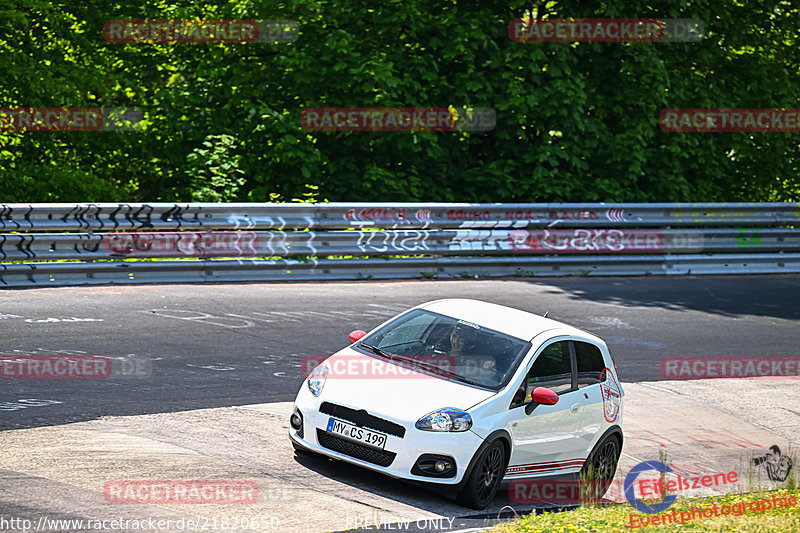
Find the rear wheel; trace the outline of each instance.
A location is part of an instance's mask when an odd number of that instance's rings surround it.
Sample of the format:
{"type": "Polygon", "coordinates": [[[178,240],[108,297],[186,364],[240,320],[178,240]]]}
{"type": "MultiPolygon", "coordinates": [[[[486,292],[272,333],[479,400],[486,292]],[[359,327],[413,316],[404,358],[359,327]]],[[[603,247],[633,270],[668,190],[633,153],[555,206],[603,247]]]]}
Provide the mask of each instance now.
{"type": "Polygon", "coordinates": [[[497,440],[486,448],[477,461],[470,475],[466,484],[457,499],[458,503],[471,508],[480,510],[486,508],[493,499],[504,475],[506,465],[505,448],[501,442],[497,440]]]}
{"type": "Polygon", "coordinates": [[[598,444],[587,459],[580,473],[582,488],[581,493],[584,499],[590,502],[599,502],[610,486],[615,474],[621,450],[618,438],[613,435],[609,435],[598,444]]]}

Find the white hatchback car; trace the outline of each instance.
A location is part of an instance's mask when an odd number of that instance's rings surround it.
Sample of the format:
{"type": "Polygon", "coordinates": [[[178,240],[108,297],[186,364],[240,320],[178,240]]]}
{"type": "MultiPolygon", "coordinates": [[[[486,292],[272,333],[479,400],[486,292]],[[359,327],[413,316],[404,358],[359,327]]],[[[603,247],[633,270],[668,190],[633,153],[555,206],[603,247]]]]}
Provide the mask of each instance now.
{"type": "Polygon", "coordinates": [[[297,452],[311,451],[404,479],[434,484],[456,494],[460,504],[480,510],[487,507],[501,482],[579,473],[600,483],[602,496],[613,478],[623,443],[621,426],[623,394],[614,363],[603,340],[585,331],[523,311],[476,300],[450,299],[425,303],[396,316],[367,334],[358,330],[350,334],[351,345],[328,358],[313,369],[297,395],[290,421],[290,438],[297,452]]]}

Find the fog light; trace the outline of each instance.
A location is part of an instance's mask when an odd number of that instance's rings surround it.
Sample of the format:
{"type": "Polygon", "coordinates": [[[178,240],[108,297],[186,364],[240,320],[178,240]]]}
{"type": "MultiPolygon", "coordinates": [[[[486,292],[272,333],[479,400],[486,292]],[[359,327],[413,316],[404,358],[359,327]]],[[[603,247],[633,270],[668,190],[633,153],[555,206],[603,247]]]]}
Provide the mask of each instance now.
{"type": "Polygon", "coordinates": [[[457,472],[455,460],[453,457],[439,454],[422,454],[417,460],[410,472],[415,475],[422,476],[440,478],[450,478],[455,476],[457,472]]]}
{"type": "Polygon", "coordinates": [[[290,423],[292,427],[296,430],[299,430],[302,426],[302,418],[298,412],[296,412],[291,415],[290,419],[290,423]]]}

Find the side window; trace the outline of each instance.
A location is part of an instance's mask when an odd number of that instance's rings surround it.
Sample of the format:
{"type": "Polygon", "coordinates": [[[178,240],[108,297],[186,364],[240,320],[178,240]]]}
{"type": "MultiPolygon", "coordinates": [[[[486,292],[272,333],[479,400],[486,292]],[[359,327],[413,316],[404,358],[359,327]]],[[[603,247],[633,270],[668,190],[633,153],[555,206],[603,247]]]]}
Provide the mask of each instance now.
{"type": "Polygon", "coordinates": [[[537,357],[523,384],[513,398],[511,408],[528,402],[534,389],[538,387],[546,387],[557,393],[568,391],[572,388],[572,374],[569,347],[569,341],[558,341],[545,348],[537,357]]]}
{"type": "Polygon", "coordinates": [[[600,349],[596,346],[587,342],[573,341],[577,359],[578,383],[579,388],[594,384],[599,383],[602,370],[606,366],[600,349]]]}

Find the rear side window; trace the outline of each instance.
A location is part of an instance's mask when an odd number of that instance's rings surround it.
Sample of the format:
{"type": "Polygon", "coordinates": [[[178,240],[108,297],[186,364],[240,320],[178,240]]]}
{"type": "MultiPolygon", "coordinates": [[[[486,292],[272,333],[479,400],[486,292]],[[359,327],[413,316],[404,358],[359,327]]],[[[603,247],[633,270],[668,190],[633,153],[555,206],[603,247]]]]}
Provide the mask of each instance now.
{"type": "Polygon", "coordinates": [[[574,341],[574,346],[577,360],[578,378],[578,387],[580,388],[600,382],[600,376],[602,371],[606,366],[600,349],[595,345],[586,342],[574,341]]]}

